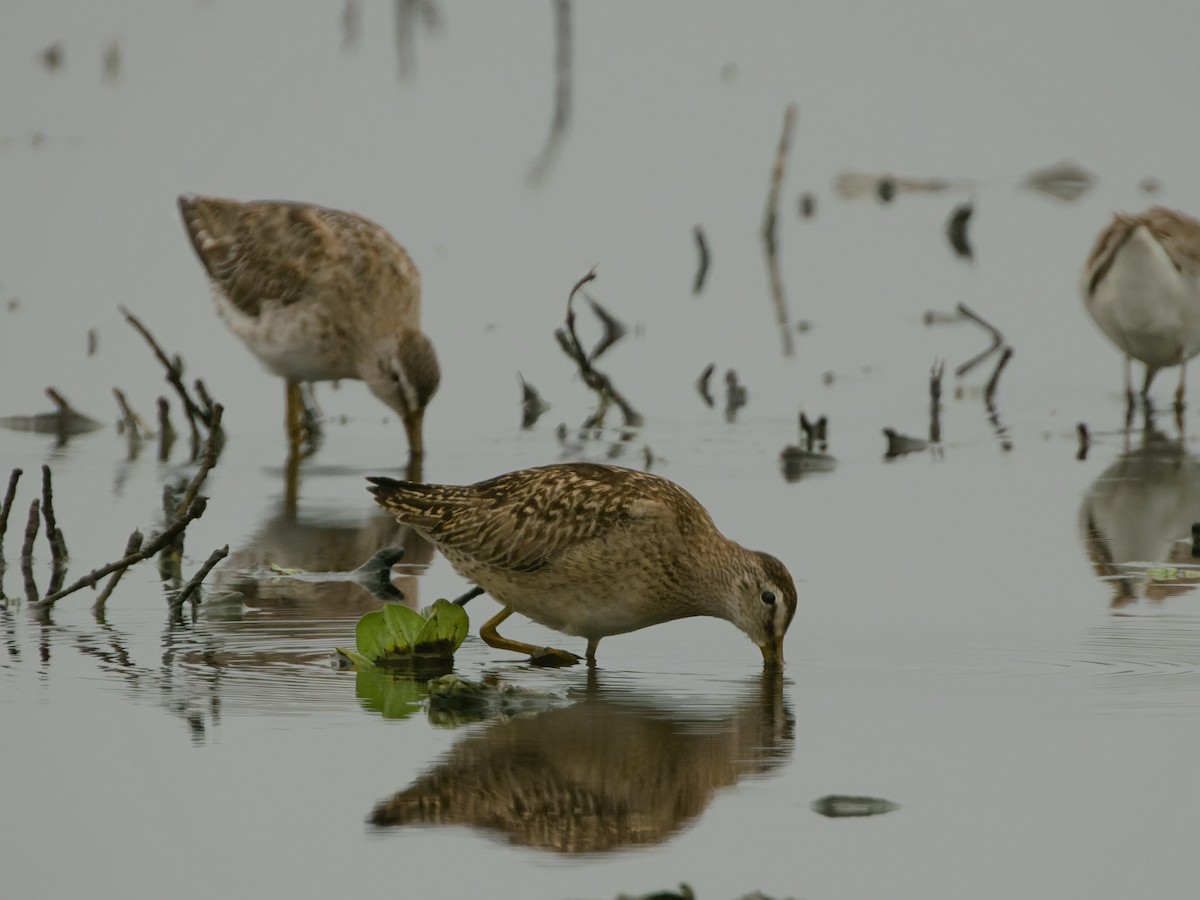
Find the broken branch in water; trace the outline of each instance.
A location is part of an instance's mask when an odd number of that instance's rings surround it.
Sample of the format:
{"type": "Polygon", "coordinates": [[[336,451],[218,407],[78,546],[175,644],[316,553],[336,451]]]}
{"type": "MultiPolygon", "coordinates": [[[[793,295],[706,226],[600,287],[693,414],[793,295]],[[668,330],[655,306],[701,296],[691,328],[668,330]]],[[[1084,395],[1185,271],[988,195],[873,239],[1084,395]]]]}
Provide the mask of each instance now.
{"type": "Polygon", "coordinates": [[[0,599],[4,596],[2,580],[6,569],[6,564],[4,559],[3,546],[8,521],[18,482],[22,474],[22,469],[14,468],[11,472],[3,501],[0,505],[0,599]]]}
{"type": "Polygon", "coordinates": [[[191,397],[182,381],[182,365],[178,362],[170,359],[143,323],[122,305],[120,311],[128,323],[143,336],[152,349],[156,357],[167,371],[167,379],[181,399],[192,431],[194,447],[199,445],[199,438],[196,423],[197,419],[212,431],[212,422],[191,397]]]}
{"type": "MultiPolygon", "coordinates": [[[[92,608],[94,612],[100,613],[104,611],[107,601],[127,568],[122,568],[113,572],[95,601],[92,608]]],[[[144,539],[142,533],[135,529],[128,539],[123,557],[127,558],[136,553],[140,548],[144,539]]]]}
{"type": "Polygon", "coordinates": [[[986,404],[990,407],[993,405],[993,399],[1002,372],[1012,356],[1014,352],[1012,346],[1005,346],[1002,354],[994,371],[985,388],[984,396],[986,404]]]}
{"type": "Polygon", "coordinates": [[[958,367],[955,371],[956,377],[961,377],[1000,348],[1004,341],[1002,333],[981,317],[968,308],[965,304],[959,303],[957,307],[959,314],[978,324],[988,332],[992,339],[992,345],[985,350],[958,367]]]}
{"type": "Polygon", "coordinates": [[[196,497],[182,517],[168,526],[147,544],[117,560],[97,569],[63,589],[47,596],[36,603],[43,607],[50,606],[65,596],[97,582],[106,575],[131,566],[153,556],[166,547],[170,546],[192,521],[203,515],[208,501],[204,496],[196,497]]]}
{"type": "Polygon", "coordinates": [[[123,391],[115,387],[112,390],[121,412],[123,426],[132,440],[151,436],[152,432],[143,420],[132,409],[123,391]]]}
{"type": "Polygon", "coordinates": [[[159,461],[164,462],[168,460],[171,448],[176,438],[176,433],[170,420],[169,405],[165,397],[159,396],[157,402],[159,433],[159,461]]]}
{"type": "Polygon", "coordinates": [[[780,327],[783,340],[783,351],[785,356],[791,356],[795,350],[789,324],[789,317],[777,252],[778,205],[784,171],[797,112],[796,103],[790,103],[785,110],[782,130],[771,173],[770,183],[763,223],[761,229],[777,322],[780,327]]]}
{"type": "Polygon", "coordinates": [[[39,529],[40,511],[40,502],[36,499],[31,502],[20,559],[24,580],[26,596],[30,602],[38,602],[38,593],[33,574],[33,563],[32,556],[34,543],[39,529]]]}
{"type": "Polygon", "coordinates": [[[187,487],[178,505],[176,514],[181,516],[192,504],[209,472],[215,465],[218,459],[223,439],[220,422],[223,414],[223,406],[218,403],[213,406],[210,428],[199,467],[195,475],[187,487]]]}
{"type": "Polygon", "coordinates": [[[42,494],[41,511],[45,521],[47,542],[50,546],[52,558],[52,574],[48,592],[52,593],[60,588],[65,577],[68,553],[63,534],[57,526],[53,506],[53,498],[50,469],[48,465],[42,465],[42,494]]]}
{"type": "Polygon", "coordinates": [[[968,224],[973,212],[973,205],[970,200],[956,206],[947,222],[946,229],[947,238],[953,249],[958,256],[973,262],[973,251],[967,232],[968,224]]]}
{"type": "Polygon", "coordinates": [[[1076,429],[1079,441],[1079,447],[1077,452],[1076,459],[1081,461],[1086,459],[1088,454],[1090,443],[1090,435],[1086,424],[1082,422],[1077,424],[1076,429]]]}
{"type": "Polygon", "coordinates": [[[595,314],[600,320],[604,328],[604,333],[588,356],[589,363],[594,361],[628,332],[627,327],[606,310],[596,301],[585,293],[585,297],[595,314]]]}
{"type": "Polygon", "coordinates": [[[699,253],[699,262],[693,285],[693,294],[699,294],[702,290],[710,263],[710,254],[702,226],[698,224],[694,228],[694,235],[699,253]]]}
{"type": "Polygon", "coordinates": [[[616,404],[621,410],[627,427],[640,427],[644,422],[643,417],[616,391],[608,377],[593,367],[579,341],[575,328],[575,315],[573,309],[573,299],[583,286],[597,277],[594,267],[573,286],[568,298],[565,326],[556,330],[554,334],[564,352],[575,362],[586,385],[598,394],[599,402],[597,411],[588,419],[588,427],[600,424],[609,405],[616,404]]]}
{"type": "Polygon", "coordinates": [[[226,557],[229,552],[229,545],[213,551],[205,562],[197,572],[184,586],[175,597],[171,599],[170,606],[172,610],[179,609],[188,598],[197,591],[204,579],[218,562],[226,557]]]}

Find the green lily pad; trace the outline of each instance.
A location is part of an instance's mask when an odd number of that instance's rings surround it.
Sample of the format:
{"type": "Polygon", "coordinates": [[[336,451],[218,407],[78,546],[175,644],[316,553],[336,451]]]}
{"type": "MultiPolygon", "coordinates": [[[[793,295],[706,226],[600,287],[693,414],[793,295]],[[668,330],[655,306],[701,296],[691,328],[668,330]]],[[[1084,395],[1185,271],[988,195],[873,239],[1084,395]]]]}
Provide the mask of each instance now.
{"type": "Polygon", "coordinates": [[[361,617],[356,627],[357,653],[339,651],[358,668],[363,668],[361,660],[371,665],[402,665],[416,658],[450,659],[463,641],[469,629],[469,619],[462,607],[440,598],[436,603],[420,612],[416,612],[400,604],[387,604],[382,610],[368,613],[361,617]]]}

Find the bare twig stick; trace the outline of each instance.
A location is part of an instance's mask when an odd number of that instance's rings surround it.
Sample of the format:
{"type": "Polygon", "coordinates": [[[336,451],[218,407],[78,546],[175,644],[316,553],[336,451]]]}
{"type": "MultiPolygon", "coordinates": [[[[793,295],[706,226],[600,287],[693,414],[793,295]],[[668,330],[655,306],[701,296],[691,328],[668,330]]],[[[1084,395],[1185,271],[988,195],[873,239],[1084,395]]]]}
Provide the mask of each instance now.
{"type": "Polygon", "coordinates": [[[198,470],[187,487],[178,505],[176,514],[182,516],[187,509],[191,506],[209,472],[217,462],[222,438],[220,424],[223,413],[223,406],[215,403],[208,437],[205,444],[204,451],[198,470]]]}
{"type": "Polygon", "coordinates": [[[572,52],[571,10],[569,0],[554,0],[555,36],[555,85],[554,104],[549,133],[541,151],[531,166],[527,175],[527,183],[536,186],[544,180],[559,152],[569,123],[571,114],[572,52]]]}
{"type": "Polygon", "coordinates": [[[58,413],[63,416],[67,416],[76,412],[66,399],[53,387],[47,387],[44,392],[50,400],[55,404],[58,413]]]}
{"type": "Polygon", "coordinates": [[[605,309],[595,300],[585,294],[585,298],[603,325],[604,333],[588,356],[589,363],[593,362],[624,336],[628,330],[626,326],[605,309]]]}
{"type": "Polygon", "coordinates": [[[710,263],[710,253],[702,226],[697,224],[694,228],[694,234],[699,253],[699,262],[693,285],[693,294],[699,294],[702,290],[710,263]]]}
{"type": "Polygon", "coordinates": [[[789,316],[777,254],[778,206],[785,166],[797,113],[796,104],[790,103],[785,110],[782,130],[772,169],[767,201],[761,233],[764,244],[776,316],[783,339],[783,351],[785,356],[791,356],[795,350],[789,324],[789,316]]]}
{"type": "Polygon", "coordinates": [[[106,575],[121,569],[127,568],[142,560],[150,558],[169,545],[182,533],[189,523],[203,515],[208,501],[202,496],[196,498],[183,516],[166,528],[147,544],[122,558],[97,569],[65,588],[42,599],[39,605],[50,606],[63,597],[80,589],[94,584],[106,575]]]}
{"type": "Polygon", "coordinates": [[[193,385],[200,402],[201,407],[204,411],[209,429],[213,428],[212,424],[214,403],[209,394],[203,379],[198,378],[194,380],[193,385]]]}
{"type": "Polygon", "coordinates": [[[141,417],[131,408],[123,391],[118,388],[114,387],[113,392],[122,414],[122,420],[127,431],[133,438],[148,437],[152,435],[152,431],[141,417]]]}
{"type": "Polygon", "coordinates": [[[1000,331],[971,310],[964,304],[960,303],[957,307],[959,314],[969,319],[984,328],[992,338],[992,345],[985,350],[958,367],[955,371],[956,377],[961,377],[996,351],[1005,341],[1000,331]]]}
{"type": "Polygon", "coordinates": [[[930,420],[929,439],[931,443],[941,443],[940,423],[942,380],[945,362],[937,359],[931,369],[929,386],[930,394],[930,420]]]}
{"type": "Polygon", "coordinates": [[[39,529],[40,511],[40,502],[36,499],[31,502],[20,559],[24,580],[26,596],[30,603],[38,603],[38,592],[33,573],[33,546],[39,529]]]}
{"type": "Polygon", "coordinates": [[[42,496],[41,511],[45,521],[47,540],[50,546],[52,557],[52,575],[48,591],[52,592],[60,588],[65,577],[68,553],[63,534],[57,526],[53,506],[53,496],[50,469],[48,465],[42,465],[42,496]]]}
{"type": "MultiPolygon", "coordinates": [[[[121,568],[114,571],[95,601],[92,608],[94,612],[99,613],[104,611],[108,599],[127,568],[121,568]]],[[[128,558],[139,550],[144,540],[142,533],[135,529],[130,535],[125,548],[124,557],[128,558]]]]}
{"type": "Polygon", "coordinates": [[[159,429],[158,433],[159,439],[159,462],[165,462],[169,458],[170,452],[177,435],[170,420],[169,405],[165,397],[160,396],[157,400],[158,418],[159,429]]]}
{"type": "Polygon", "coordinates": [[[3,545],[9,517],[15,495],[17,484],[22,474],[22,469],[14,468],[11,472],[3,501],[0,505],[0,598],[4,597],[3,580],[6,569],[6,564],[3,551],[3,545]]]}
{"type": "Polygon", "coordinates": [[[710,408],[714,406],[714,399],[711,393],[710,384],[710,380],[712,375],[715,370],[715,363],[709,363],[701,373],[696,382],[696,386],[697,390],[705,404],[710,408]]]}
{"type": "Polygon", "coordinates": [[[225,546],[214,551],[193,577],[187,582],[175,597],[171,599],[170,604],[171,610],[179,609],[188,598],[197,591],[204,579],[215,565],[229,554],[229,546],[225,546]]]}
{"type": "Polygon", "coordinates": [[[1090,443],[1090,434],[1086,423],[1081,422],[1077,424],[1076,428],[1079,441],[1079,445],[1076,457],[1077,460],[1086,460],[1089,451],[1090,443]]]}
{"type": "Polygon", "coordinates": [[[990,408],[993,404],[993,399],[1002,372],[1012,356],[1014,352],[1012,346],[1005,346],[1002,354],[994,371],[985,388],[984,396],[985,402],[990,408]]]}
{"type": "Polygon", "coordinates": [[[143,323],[123,306],[119,308],[126,321],[139,332],[151,347],[156,357],[167,371],[167,379],[179,396],[184,406],[190,424],[195,434],[195,421],[198,420],[211,429],[211,424],[191,397],[182,381],[182,366],[169,358],[143,323]]]}
{"type": "Polygon", "coordinates": [[[573,298],[584,285],[596,278],[596,273],[594,268],[575,284],[568,297],[565,327],[555,330],[555,336],[563,350],[576,364],[586,385],[599,395],[599,408],[589,421],[593,424],[600,424],[604,411],[610,403],[617,405],[622,411],[626,427],[640,427],[645,419],[616,391],[608,377],[593,367],[579,341],[575,328],[575,315],[573,309],[573,298]]]}

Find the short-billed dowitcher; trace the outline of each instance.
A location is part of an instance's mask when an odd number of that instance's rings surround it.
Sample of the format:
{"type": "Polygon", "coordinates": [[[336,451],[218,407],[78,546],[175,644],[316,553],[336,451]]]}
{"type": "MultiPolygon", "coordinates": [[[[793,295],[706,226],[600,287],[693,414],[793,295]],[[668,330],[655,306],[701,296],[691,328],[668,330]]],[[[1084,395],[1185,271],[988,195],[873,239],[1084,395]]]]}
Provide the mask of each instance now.
{"type": "Polygon", "coordinates": [[[503,609],[480,629],[480,635],[489,646],[528,654],[539,664],[566,665],[580,659],[571,653],[503,638],[495,629],[515,611],[545,626],[587,639],[587,660],[592,661],[601,638],[681,618],[702,615],[724,618],[745,632],[760,649],[768,665],[783,662],[782,642],[796,610],[797,592],[789,572],[776,557],[744,548],[721,535],[704,507],[690,493],[663,477],[614,466],[588,463],[564,463],[512,472],[468,486],[438,485],[370,477],[377,501],[441,550],[456,571],[502,604],[503,609]]]}
{"type": "Polygon", "coordinates": [[[212,282],[215,300],[222,319],[269,370],[287,380],[287,426],[294,447],[301,429],[301,382],[358,378],[402,419],[414,458],[423,453],[423,414],[439,383],[440,371],[432,344],[420,328],[420,274],[407,253],[382,227],[355,214],[304,203],[276,201],[243,202],[209,197],[180,196],[178,205],[193,245],[212,282]]]}
{"type": "Polygon", "coordinates": [[[1125,389],[1130,404],[1133,400],[1130,366],[1132,358],[1143,362],[1146,368],[1141,395],[1146,395],[1157,370],[1177,365],[1181,367],[1176,403],[1182,405],[1185,388],[1186,362],[1200,352],[1200,221],[1174,210],[1155,206],[1140,215],[1118,213],[1098,237],[1084,267],[1081,286],[1086,307],[1096,323],[1125,356],[1125,389]]]}

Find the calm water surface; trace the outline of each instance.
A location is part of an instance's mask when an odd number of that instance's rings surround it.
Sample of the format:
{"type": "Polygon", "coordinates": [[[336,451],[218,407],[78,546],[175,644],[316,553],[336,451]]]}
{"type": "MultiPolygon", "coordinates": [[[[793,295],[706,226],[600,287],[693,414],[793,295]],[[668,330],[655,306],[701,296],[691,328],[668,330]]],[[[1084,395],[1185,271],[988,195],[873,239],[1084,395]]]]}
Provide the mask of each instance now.
{"type": "MultiPolygon", "coordinates": [[[[1110,210],[1159,203],[1200,211],[1191,92],[1197,9],[1165,3],[1102,11],[1083,4],[837,6],[570,3],[573,67],[568,124],[536,186],[528,182],[552,123],[554,19],[552,4],[437,3],[439,27],[416,23],[409,75],[399,80],[392,5],[360,3],[360,36],[346,48],[337,4],[130,1],[96,6],[55,1],[0,13],[0,372],[0,416],[43,412],[47,384],[108,425],[116,385],[147,418],[164,386],[156,363],[116,310],[128,305],[227,407],[228,445],[206,485],[208,512],[188,530],[186,572],[225,542],[232,551],[208,585],[243,592],[245,604],[206,603],[172,621],[152,565],[131,569],[98,621],[85,591],[40,618],[18,601],[0,612],[0,866],[6,895],[123,897],[372,894],[603,898],[690,883],[704,899],[763,892],[806,898],[1195,897],[1200,890],[1197,746],[1200,741],[1200,626],[1190,525],[1200,519],[1196,399],[1180,433],[1166,412],[1124,431],[1119,358],[1084,316],[1074,290],[1079,264],[1110,210]],[[539,671],[468,638],[455,671],[546,693],[546,706],[473,723],[429,715],[414,678],[381,682],[330,668],[329,653],[380,600],[345,578],[282,578],[270,565],[343,574],[387,544],[407,547],[395,584],[417,606],[466,588],[443,560],[374,509],[363,476],[402,471],[403,432],[357,382],[319,388],[327,439],[303,470],[297,510],[283,503],[282,390],[218,322],[173,206],[179,192],[308,200],[360,211],[390,228],[423,270],[426,325],[445,364],[444,384],[427,418],[427,478],[459,482],[571,456],[652,466],[697,494],[730,537],[785,559],[802,597],[782,679],[762,674],[757,650],[725,622],[691,620],[604,641],[598,670],[539,671]],[[553,339],[571,284],[598,263],[592,295],[632,328],[603,364],[648,422],[639,434],[562,447],[554,432],[587,416],[591,399],[553,339]],[[757,231],[785,105],[800,106],[782,197],[779,260],[791,318],[812,323],[784,358],[757,231]],[[922,316],[962,302],[996,324],[1015,351],[989,411],[982,396],[993,362],[957,380],[951,370],[989,343],[971,323],[925,326],[922,316]],[[800,411],[829,416],[834,472],[785,481],[778,461],[800,411]],[[832,186],[844,169],[973,179],[956,191],[847,201],[832,186]],[[882,427],[927,434],[929,369],[946,361],[942,450],[885,462],[882,427]],[[1099,184],[1073,204],[1015,188],[1025,171],[1071,157],[1098,174],[1099,184]],[[884,798],[900,808],[871,818],[824,818],[810,804],[833,793],[884,798]],[[943,231],[952,208],[973,198],[973,264],[954,257],[943,231]],[[553,405],[532,431],[519,430],[518,369],[553,405]],[[749,389],[749,404],[729,423],[721,410],[727,368],[749,389]],[[692,296],[698,222],[713,252],[706,288],[692,296]],[[714,362],[717,409],[704,407],[692,384],[714,362]],[[815,219],[795,214],[800,191],[816,193],[815,219]],[[1077,459],[1077,422],[1094,436],[1086,459],[1077,459]],[[60,66],[49,70],[40,53],[60,40],[60,66]],[[1137,186],[1146,175],[1162,181],[1153,198],[1137,186]]],[[[18,537],[43,464],[51,465],[74,577],[118,555],[130,529],[156,527],[162,486],[194,471],[181,445],[165,463],[108,428],[58,446],[52,437],[0,430],[0,470],[25,469],[7,539],[5,591],[19,597],[18,537]]],[[[514,621],[513,637],[574,647],[572,640],[514,621]]],[[[476,625],[496,610],[485,596],[468,607],[476,625]]],[[[49,563],[39,542],[36,575],[44,589],[49,563]]],[[[1154,396],[1165,409],[1173,383],[1165,375],[1154,396]]]]}

